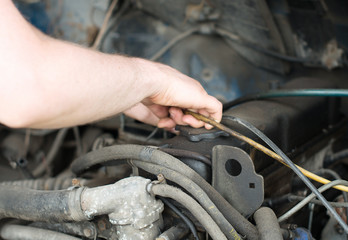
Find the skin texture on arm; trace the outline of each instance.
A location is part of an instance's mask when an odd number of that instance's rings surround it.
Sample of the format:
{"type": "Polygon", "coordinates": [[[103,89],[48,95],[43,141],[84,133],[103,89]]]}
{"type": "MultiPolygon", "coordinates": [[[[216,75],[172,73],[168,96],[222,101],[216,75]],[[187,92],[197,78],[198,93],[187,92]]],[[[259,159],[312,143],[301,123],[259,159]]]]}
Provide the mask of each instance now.
{"type": "Polygon", "coordinates": [[[195,127],[200,127],[205,124],[188,115],[184,115],[181,108],[191,109],[221,121],[222,107],[220,102],[208,95],[198,82],[165,65],[148,61],[143,59],[104,54],[69,43],[57,40],[44,35],[33,27],[23,18],[10,0],[1,0],[0,5],[0,32],[1,36],[0,45],[0,122],[11,127],[50,128],[58,128],[83,124],[110,117],[122,112],[141,121],[167,128],[172,128],[177,124],[188,124],[195,127]]]}

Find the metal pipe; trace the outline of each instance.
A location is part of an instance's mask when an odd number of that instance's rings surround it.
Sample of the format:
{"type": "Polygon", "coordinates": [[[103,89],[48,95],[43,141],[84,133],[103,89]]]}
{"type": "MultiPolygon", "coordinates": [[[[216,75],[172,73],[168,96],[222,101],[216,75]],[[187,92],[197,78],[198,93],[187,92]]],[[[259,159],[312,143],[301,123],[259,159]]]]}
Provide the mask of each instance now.
{"type": "Polygon", "coordinates": [[[69,221],[77,221],[88,220],[81,210],[80,197],[84,188],[80,188],[72,190],[54,191],[46,191],[34,190],[16,186],[4,185],[0,185],[0,218],[14,218],[32,221],[54,222],[69,221]]]}

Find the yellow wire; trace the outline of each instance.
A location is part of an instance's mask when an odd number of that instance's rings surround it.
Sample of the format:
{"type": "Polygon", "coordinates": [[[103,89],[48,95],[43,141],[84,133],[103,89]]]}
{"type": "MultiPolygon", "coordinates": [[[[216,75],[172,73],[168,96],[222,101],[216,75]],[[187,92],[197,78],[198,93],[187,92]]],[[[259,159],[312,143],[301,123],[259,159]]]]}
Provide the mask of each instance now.
{"type": "MultiPolygon", "coordinates": [[[[267,155],[278,161],[288,167],[289,167],[284,161],[281,156],[280,156],[271,150],[262,145],[247,137],[229,128],[222,124],[217,122],[213,119],[200,114],[188,110],[184,110],[184,114],[188,114],[191,115],[197,119],[204,122],[209,124],[221,130],[226,132],[235,137],[249,144],[259,150],[263,152],[267,155]]],[[[309,178],[320,183],[325,184],[330,183],[331,181],[315,174],[295,164],[304,175],[309,178]]],[[[348,192],[348,187],[346,186],[341,185],[337,185],[332,188],[334,188],[343,191],[348,192]]]]}

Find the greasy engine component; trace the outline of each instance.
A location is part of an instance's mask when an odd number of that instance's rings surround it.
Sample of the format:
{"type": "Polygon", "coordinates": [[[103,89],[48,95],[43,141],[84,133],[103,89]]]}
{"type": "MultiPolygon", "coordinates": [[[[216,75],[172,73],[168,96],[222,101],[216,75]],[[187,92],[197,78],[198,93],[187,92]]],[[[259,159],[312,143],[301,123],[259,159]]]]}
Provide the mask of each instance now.
{"type": "Polygon", "coordinates": [[[251,239],[258,239],[258,234],[255,227],[249,222],[236,210],[208,183],[197,173],[179,160],[154,148],[150,147],[135,145],[118,145],[109,147],[92,152],[75,160],[72,166],[72,171],[78,175],[94,166],[100,164],[104,164],[122,162],[126,159],[136,159],[130,163],[136,166],[156,175],[164,172],[168,179],[177,183],[186,190],[192,193],[200,203],[204,206],[205,210],[209,212],[216,222],[224,224],[221,227],[228,236],[236,232],[231,226],[235,227],[237,231],[247,236],[251,239]],[[145,167],[139,164],[135,160],[139,160],[145,163],[145,167]],[[158,169],[155,165],[159,165],[158,169]]]}
{"type": "Polygon", "coordinates": [[[121,180],[115,184],[103,186],[95,188],[82,188],[60,191],[41,191],[28,189],[6,185],[0,186],[1,191],[0,208],[0,217],[5,219],[9,217],[32,221],[49,221],[53,222],[72,221],[82,221],[89,220],[96,216],[108,214],[110,223],[116,226],[116,230],[118,239],[152,239],[159,235],[160,220],[163,209],[163,203],[155,198],[147,192],[147,186],[151,181],[138,177],[133,177],[121,180]]]}

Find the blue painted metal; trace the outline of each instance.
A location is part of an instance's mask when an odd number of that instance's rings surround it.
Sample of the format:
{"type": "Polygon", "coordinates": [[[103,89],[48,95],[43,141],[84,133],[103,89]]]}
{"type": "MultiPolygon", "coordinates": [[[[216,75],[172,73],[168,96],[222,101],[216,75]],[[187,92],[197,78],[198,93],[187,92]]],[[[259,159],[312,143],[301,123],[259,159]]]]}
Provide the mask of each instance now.
{"type": "Polygon", "coordinates": [[[31,3],[27,3],[19,1],[16,1],[15,4],[16,6],[26,19],[32,24],[43,32],[48,33],[49,28],[50,20],[45,10],[45,4],[42,2],[31,3]]]}
{"type": "Polygon", "coordinates": [[[303,228],[297,228],[297,229],[293,231],[295,233],[296,237],[294,237],[294,240],[312,240],[314,239],[311,234],[307,229],[303,228]]]}

